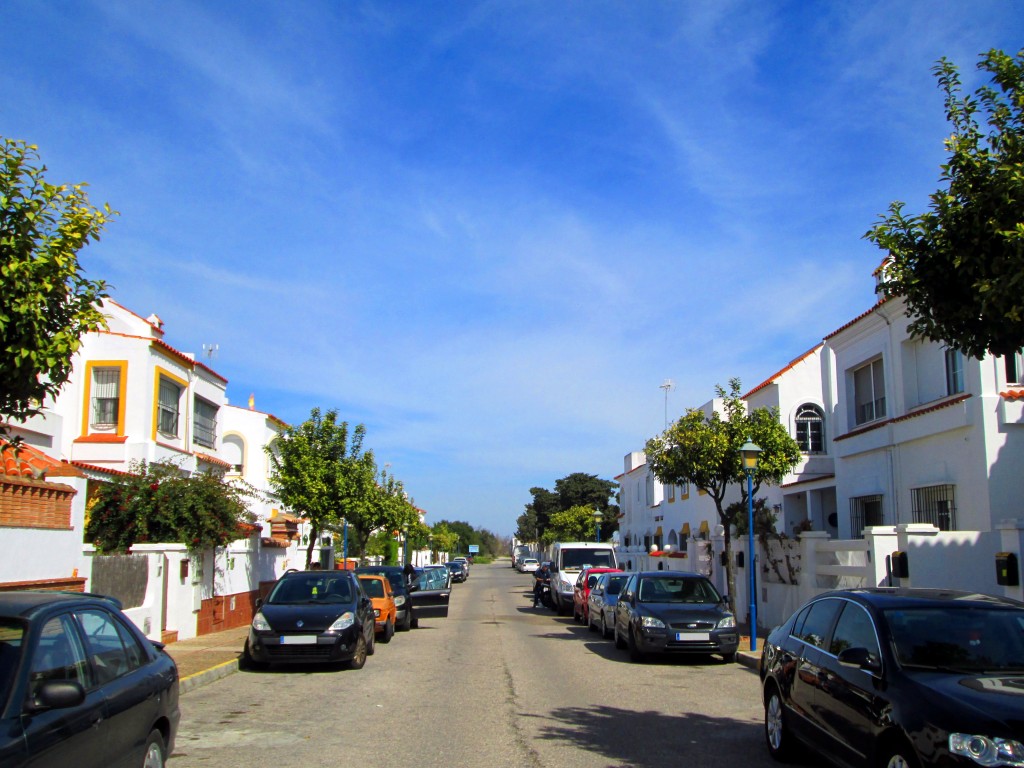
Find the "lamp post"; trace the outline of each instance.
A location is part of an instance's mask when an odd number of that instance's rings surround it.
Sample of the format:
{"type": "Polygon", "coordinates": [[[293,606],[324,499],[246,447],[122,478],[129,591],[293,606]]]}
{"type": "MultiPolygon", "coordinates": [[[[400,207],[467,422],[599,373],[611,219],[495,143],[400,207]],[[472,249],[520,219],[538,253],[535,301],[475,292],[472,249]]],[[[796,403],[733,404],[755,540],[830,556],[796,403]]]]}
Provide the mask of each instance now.
{"type": "Polygon", "coordinates": [[[593,516],[595,523],[595,532],[596,542],[600,543],[600,528],[603,517],[603,515],[600,509],[595,509],[592,516],[593,516]]]}
{"type": "Polygon", "coordinates": [[[347,519],[344,519],[343,524],[343,559],[344,567],[347,571],[348,567],[348,526],[347,519]]]}
{"type": "Polygon", "coordinates": [[[750,651],[757,651],[756,633],[757,629],[756,604],[756,573],[754,551],[753,479],[754,474],[757,468],[758,456],[761,451],[760,447],[753,443],[748,436],[746,443],[740,448],[742,467],[747,479],[748,517],[748,542],[747,565],[749,576],[749,583],[748,587],[750,602],[749,614],[750,632],[750,651]]]}
{"type": "Polygon", "coordinates": [[[401,528],[403,539],[403,565],[407,565],[409,561],[408,558],[408,524],[404,522],[401,528]]]}

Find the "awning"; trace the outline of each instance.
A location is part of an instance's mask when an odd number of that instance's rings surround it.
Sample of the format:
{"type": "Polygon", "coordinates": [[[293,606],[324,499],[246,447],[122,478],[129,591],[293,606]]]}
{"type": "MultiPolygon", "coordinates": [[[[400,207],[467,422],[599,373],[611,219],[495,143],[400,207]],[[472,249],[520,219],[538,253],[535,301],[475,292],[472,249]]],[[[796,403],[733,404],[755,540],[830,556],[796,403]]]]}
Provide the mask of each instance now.
{"type": "Polygon", "coordinates": [[[683,524],[683,525],[680,531],[681,536],[688,539],[691,535],[691,531],[690,524],[687,522],[683,524]]]}
{"type": "Polygon", "coordinates": [[[658,526],[656,530],[654,535],[657,536],[661,536],[663,535],[663,531],[662,526],[658,526]]]}
{"type": "Polygon", "coordinates": [[[710,529],[708,521],[705,520],[701,522],[699,529],[699,533],[703,535],[710,535],[710,529]]]}

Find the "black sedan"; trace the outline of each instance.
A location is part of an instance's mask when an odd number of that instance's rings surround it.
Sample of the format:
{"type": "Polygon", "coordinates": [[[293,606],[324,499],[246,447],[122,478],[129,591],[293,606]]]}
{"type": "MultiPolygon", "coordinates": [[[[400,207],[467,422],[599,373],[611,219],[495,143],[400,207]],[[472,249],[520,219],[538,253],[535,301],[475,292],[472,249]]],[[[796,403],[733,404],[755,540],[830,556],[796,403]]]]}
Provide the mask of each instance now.
{"type": "Polygon", "coordinates": [[[468,577],[468,566],[462,561],[451,561],[445,564],[451,574],[452,581],[460,583],[465,582],[468,577]]]}
{"type": "Polygon", "coordinates": [[[275,584],[265,601],[257,601],[258,611],[253,619],[243,653],[243,663],[250,668],[258,668],[269,663],[284,663],[347,662],[352,669],[362,668],[368,656],[374,654],[375,618],[372,602],[363,590],[353,572],[342,570],[287,571],[275,584]]]}
{"type": "Polygon", "coordinates": [[[927,766],[1024,766],[1024,604],[1001,598],[951,591],[878,588],[830,592],[813,599],[768,636],[762,651],[761,668],[767,747],[772,756],[784,760],[799,740],[841,765],[892,768],[923,768],[927,766]]]}
{"type": "Polygon", "coordinates": [[[48,592],[0,592],[0,764],[6,768],[25,766],[75,766],[79,768],[106,768],[113,766],[160,768],[173,749],[180,716],[177,668],[161,644],[148,640],[120,610],[114,600],[95,595],[48,592]]]}
{"type": "Polygon", "coordinates": [[[649,653],[673,653],[718,654],[727,662],[735,661],[739,640],[735,620],[724,599],[706,577],[694,573],[678,571],[654,571],[631,574],[621,591],[615,606],[614,633],[616,648],[628,648],[632,661],[642,661],[649,653]]]}
{"type": "Polygon", "coordinates": [[[412,627],[417,627],[421,618],[447,618],[450,599],[450,578],[446,569],[430,568],[417,572],[411,581],[407,581],[402,566],[382,566],[364,566],[356,569],[355,573],[367,573],[385,575],[391,583],[398,611],[398,629],[406,630],[412,627]]]}

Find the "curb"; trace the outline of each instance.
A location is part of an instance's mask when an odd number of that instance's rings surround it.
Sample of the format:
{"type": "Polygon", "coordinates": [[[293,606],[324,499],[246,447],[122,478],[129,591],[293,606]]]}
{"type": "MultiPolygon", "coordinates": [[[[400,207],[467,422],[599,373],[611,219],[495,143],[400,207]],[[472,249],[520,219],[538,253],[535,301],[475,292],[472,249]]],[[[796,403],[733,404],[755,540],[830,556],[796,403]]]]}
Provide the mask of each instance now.
{"type": "Polygon", "coordinates": [[[183,695],[198,687],[202,686],[223,678],[236,672],[239,670],[239,659],[228,661],[198,673],[193,674],[179,680],[179,695],[183,695]]]}
{"type": "Polygon", "coordinates": [[[756,672],[759,671],[760,661],[760,653],[746,652],[742,652],[737,653],[737,663],[756,672]]]}

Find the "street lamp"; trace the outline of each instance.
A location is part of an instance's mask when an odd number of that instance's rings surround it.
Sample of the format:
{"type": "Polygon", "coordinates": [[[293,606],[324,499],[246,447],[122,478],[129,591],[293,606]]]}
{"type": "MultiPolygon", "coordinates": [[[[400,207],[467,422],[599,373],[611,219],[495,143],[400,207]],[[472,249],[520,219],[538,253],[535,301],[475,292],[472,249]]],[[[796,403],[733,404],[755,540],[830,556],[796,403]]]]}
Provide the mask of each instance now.
{"type": "Polygon", "coordinates": [[[347,519],[343,519],[343,556],[344,568],[347,570],[349,566],[348,561],[348,526],[347,519]]]}
{"type": "Polygon", "coordinates": [[[403,523],[401,527],[403,538],[403,565],[407,565],[409,561],[408,558],[408,523],[403,523]]]}
{"type": "Polygon", "coordinates": [[[600,543],[600,528],[603,517],[601,510],[596,508],[592,515],[594,519],[595,523],[595,530],[596,542],[600,543]]]}
{"type": "Polygon", "coordinates": [[[750,607],[749,611],[750,633],[750,650],[755,652],[757,648],[756,639],[757,624],[756,611],[756,573],[754,553],[753,479],[757,467],[759,455],[762,449],[751,441],[748,436],[746,443],[740,448],[742,467],[747,479],[748,515],[748,542],[747,565],[749,573],[749,585],[750,607]]]}

